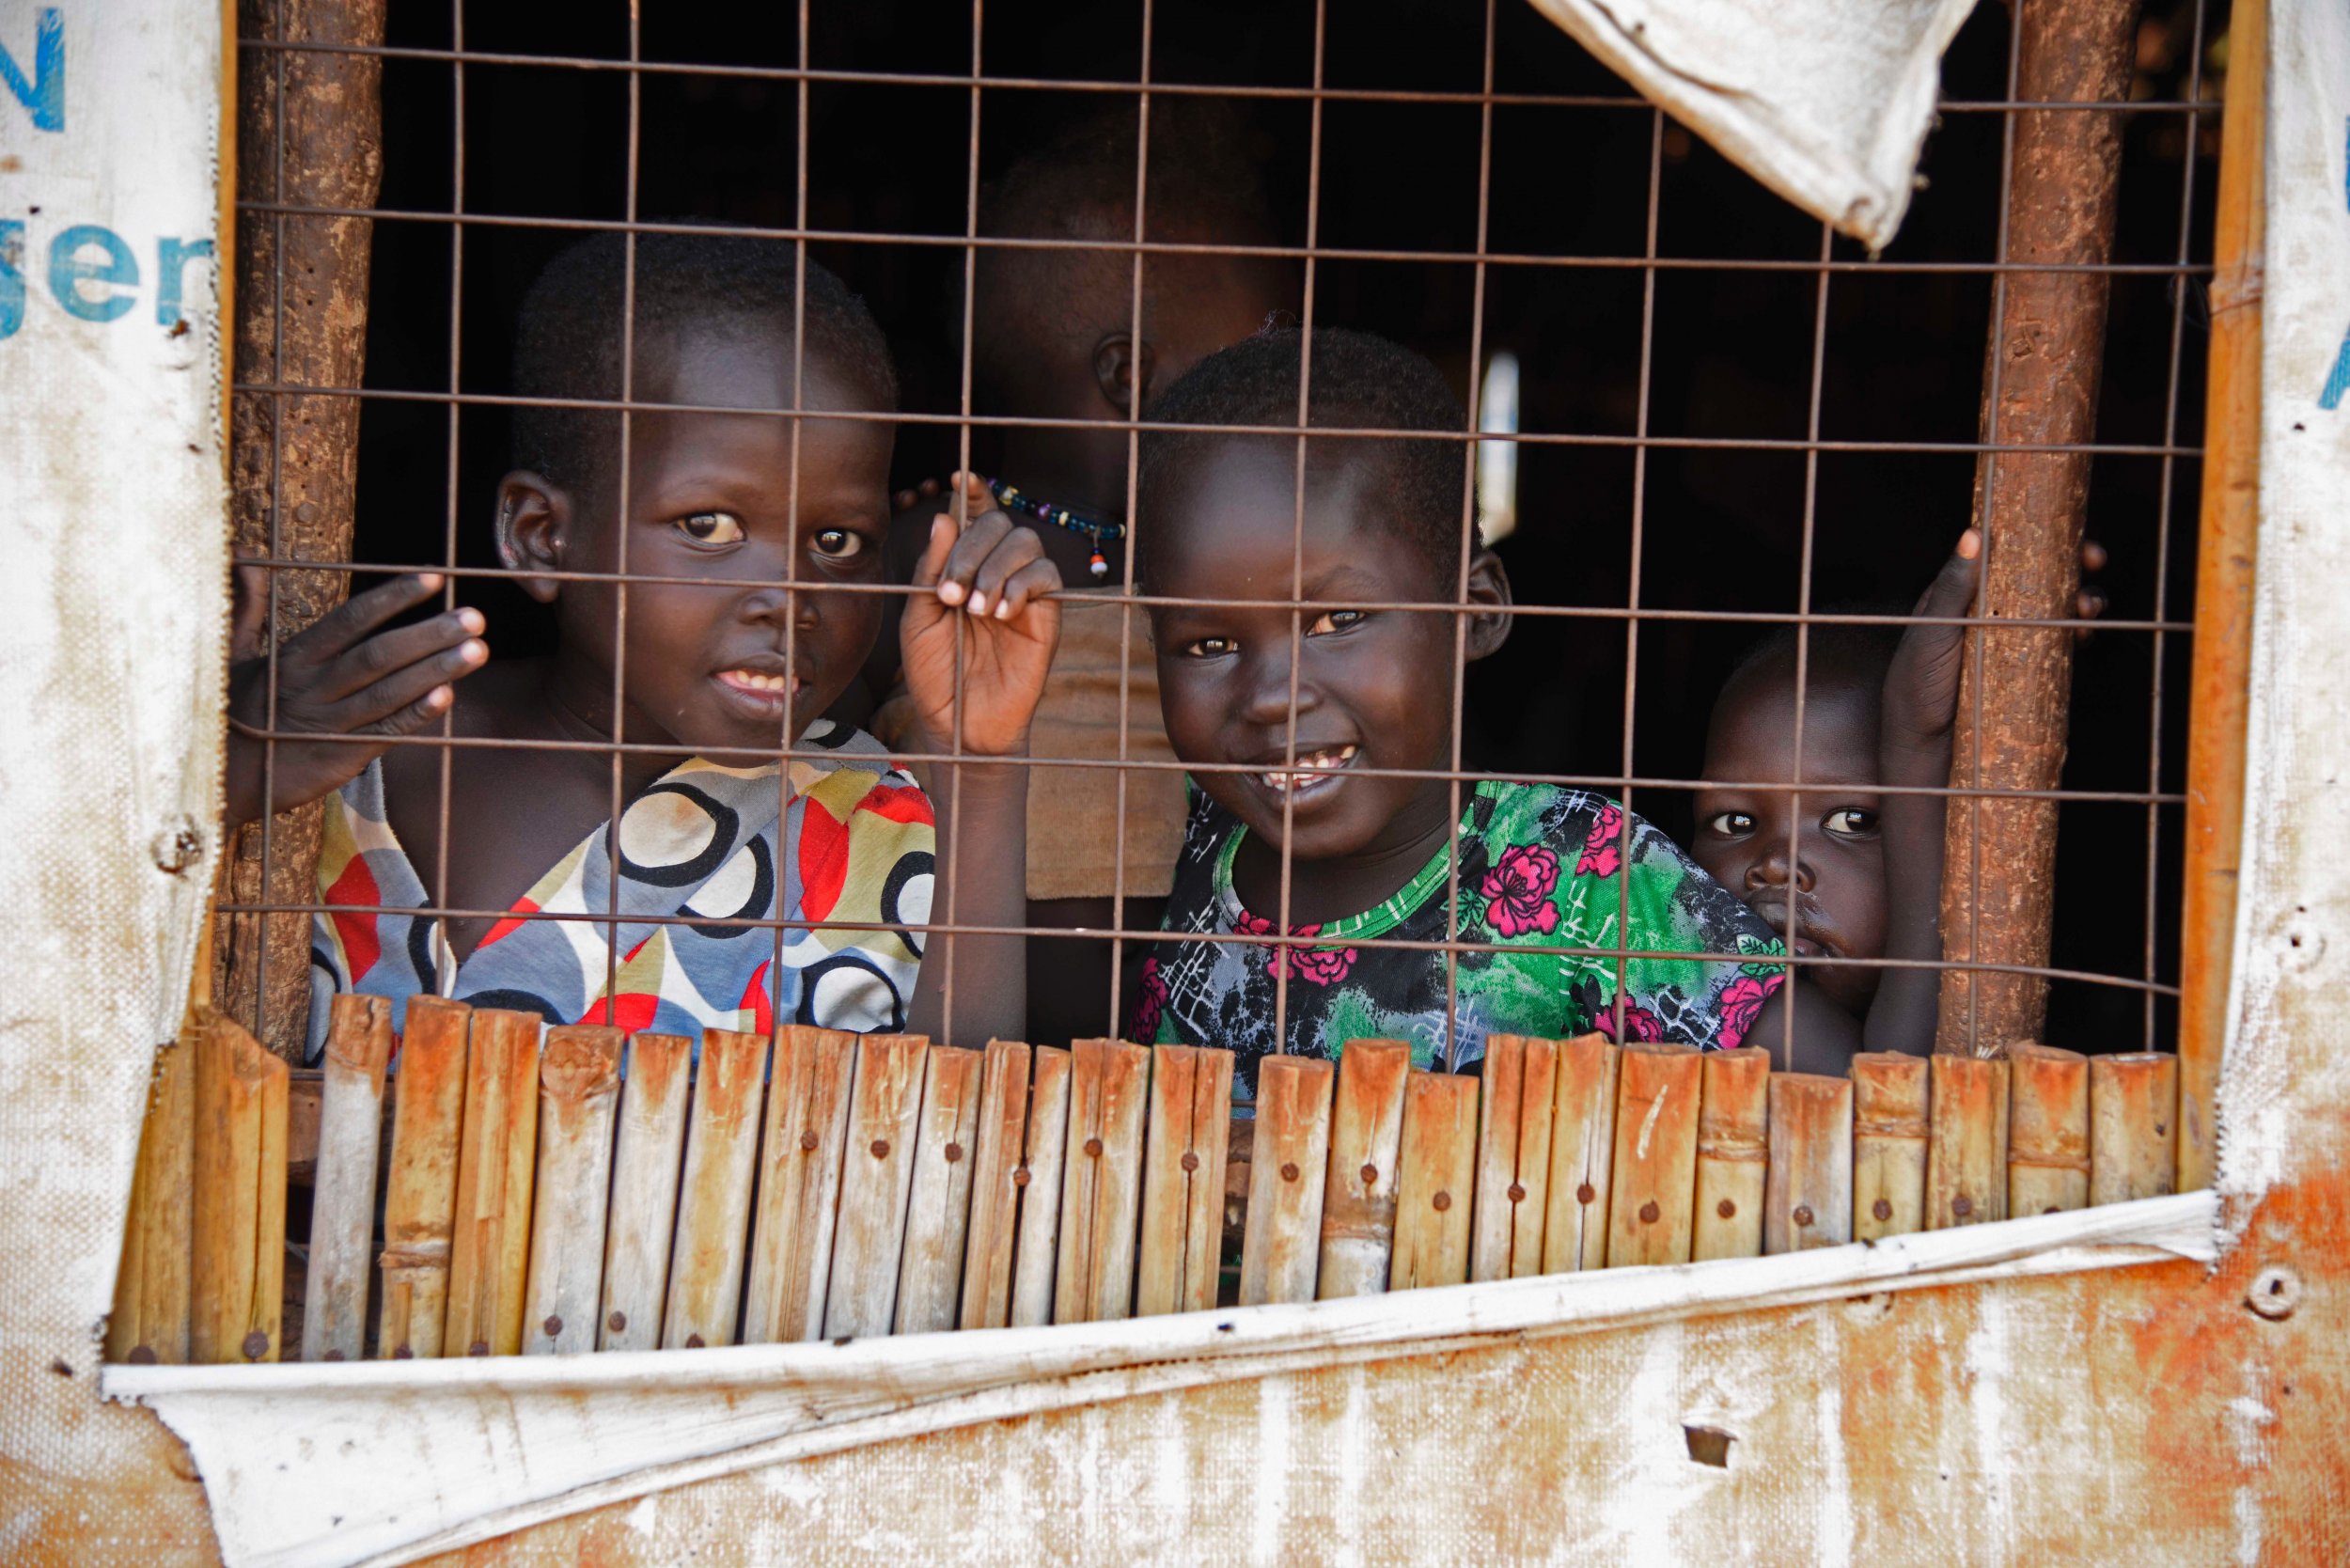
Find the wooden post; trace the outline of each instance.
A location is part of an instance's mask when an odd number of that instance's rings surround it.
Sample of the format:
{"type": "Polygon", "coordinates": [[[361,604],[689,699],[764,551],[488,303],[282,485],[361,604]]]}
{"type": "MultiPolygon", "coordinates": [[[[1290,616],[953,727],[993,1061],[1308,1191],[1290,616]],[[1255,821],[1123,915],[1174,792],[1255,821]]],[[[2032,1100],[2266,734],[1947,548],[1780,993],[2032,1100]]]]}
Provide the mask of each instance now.
{"type": "Polygon", "coordinates": [[[2208,384],[2191,655],[2181,928],[2177,1186],[2182,1191],[2209,1187],[2216,1178],[2216,1102],[2236,928],[2258,534],[2265,193],[2265,95],[2268,0],[2237,0],[2232,8],[2209,298],[2208,384]]]}
{"type": "Polygon", "coordinates": [[[958,1325],[964,1328],[1002,1327],[1010,1322],[1015,1244],[1017,1239],[1029,1091],[1031,1051],[1025,1043],[992,1040],[985,1050],[968,1234],[958,1325]]]}
{"type": "Polygon", "coordinates": [[[1507,1035],[1489,1036],[1484,1058],[1472,1239],[1471,1278],[1480,1281],[1540,1274],[1552,1134],[1551,1114],[1556,1089],[1557,1043],[1507,1035]]]}
{"type": "Polygon", "coordinates": [[[890,1332],[912,1170],[911,1148],[918,1121],[926,1037],[908,1035],[867,1035],[858,1040],[839,1215],[829,1279],[824,1331],[826,1338],[881,1336],[890,1332]]]}
{"type": "Polygon", "coordinates": [[[538,1156],[525,1314],[526,1354],[583,1354],[596,1349],[623,1031],[602,1026],[570,1026],[549,1029],[541,1059],[538,1156]]]}
{"type": "Polygon", "coordinates": [[[382,1268],[383,1298],[378,1334],[378,1356],[383,1358],[438,1357],[442,1353],[462,1141],[463,1103],[468,1072],[471,1011],[467,1004],[419,995],[406,1004],[406,1035],[399,1053],[392,1154],[385,1188],[382,1268]]]}
{"type": "Polygon", "coordinates": [[[1622,1046],[1619,1071],[1618,1129],[1615,1139],[1607,1267],[1691,1262],[1699,1109],[1701,1091],[1701,1059],[1694,1048],[1679,1044],[1637,1043],[1622,1046]]]}
{"type": "Polygon", "coordinates": [[[1465,1283],[1468,1278],[1480,1080],[1469,1076],[1414,1072],[1406,1079],[1399,1163],[1397,1220],[1388,1288],[1393,1291],[1465,1283]]]}
{"type": "MultiPolygon", "coordinates": [[[[372,226],[369,218],[254,211],[239,214],[236,242],[234,377],[238,384],[354,387],[363,384],[372,226]]],[[[380,59],[365,53],[293,49],[246,55],[238,72],[238,196],[259,203],[361,210],[377,206],[381,168],[380,59]]],[[[360,401],[348,394],[237,393],[230,416],[233,554],[339,563],[350,560],[360,401]]],[[[224,1011],[256,1020],[258,1038],[288,1061],[302,1060],[309,1024],[309,914],[229,917],[217,947],[216,999],[224,1011]]],[[[226,902],[237,904],[313,902],[322,808],[316,803],[277,815],[270,832],[270,864],[263,874],[260,823],[244,826],[231,848],[226,902]]],[[[384,40],[384,0],[240,0],[237,29],[243,39],[367,48],[384,40]]],[[[305,628],[345,599],[349,579],[340,572],[288,571],[277,575],[277,630],[282,639],[305,628]]],[[[257,644],[237,649],[240,657],[263,651],[257,644]]]]}
{"type": "Polygon", "coordinates": [[[2081,1054],[2039,1044],[2020,1044],[2010,1049],[2011,1100],[2008,1168],[2008,1215],[2018,1217],[2076,1210],[2088,1205],[2090,1179],[2089,1061],[2081,1054]]]}
{"type": "Polygon", "coordinates": [[[1070,1050],[1041,1045],[1033,1050],[1025,1157],[1011,1177],[1021,1192],[1010,1310],[1011,1326],[1037,1326],[1054,1321],[1065,1158],[1069,1133],[1073,1059],[1070,1050]]]}
{"type": "Polygon", "coordinates": [[[705,1031],[692,1105],[663,1324],[663,1348],[696,1349],[735,1342],[769,1043],[767,1036],[711,1028],[705,1031]]]}
{"type": "MultiPolygon", "coordinates": [[[[1772,1090],[1769,1051],[1761,1047],[1745,1047],[1704,1055],[1699,1127],[1692,1249],[1693,1261],[1758,1256],[1763,1251],[1763,1202],[1773,1145],[1768,1140],[1771,1111],[1780,1096],[1772,1090]]],[[[1844,1159],[1849,1183],[1849,1136],[1844,1159]]]]}
{"type": "Polygon", "coordinates": [[[1854,1083],[1848,1078],[1786,1072],[1768,1077],[1768,1159],[1762,1252],[1772,1254],[1842,1245],[1853,1240],[1853,1175],[1854,1083]]]}
{"type": "Polygon", "coordinates": [[[800,1342],[822,1338],[844,1164],[856,1038],[853,1033],[796,1025],[783,1027],[776,1043],[764,1129],[742,1341],[745,1343],[800,1342]]]}
{"type": "Polygon", "coordinates": [[[1136,1316],[1212,1309],[1215,1305],[1221,1260],[1223,1174],[1229,1133],[1234,1056],[1230,1050],[1165,1045],[1153,1049],[1145,1142],[1141,1234],[1135,1296],[1136,1316]]]}
{"type": "Polygon", "coordinates": [[[112,1313],[108,1322],[107,1358],[117,1363],[178,1365],[188,1361],[193,1221],[196,1041],[206,1024],[193,1008],[176,1042],[158,1052],[143,1126],[112,1313]]]}
{"type": "Polygon", "coordinates": [[[2009,1065],[2006,1060],[1937,1054],[1932,1058],[1926,1227],[1932,1231],[2006,1218],[2008,1120],[2010,1107],[2009,1065]]]}
{"type": "Polygon", "coordinates": [[[1619,1071],[1619,1048],[1596,1032],[1560,1044],[1558,1053],[1553,1114],[1552,1152],[1543,1252],[1543,1272],[1554,1273],[1605,1267],[1606,1261],[1619,1071]]]}
{"type": "Polygon", "coordinates": [[[364,1354],[385,1071],[394,1046],[390,1001],[378,996],[346,993],[333,997],[324,1054],[318,1158],[310,1226],[301,1357],[306,1361],[356,1360],[364,1354]]]}
{"type": "Polygon", "coordinates": [[[1397,1210],[1397,1181],[1406,1080],[1411,1070],[1410,1046],[1404,1042],[1358,1039],[1344,1045],[1337,1073],[1328,1173],[1325,1185],[1316,1293],[1321,1299],[1385,1293],[1389,1277],[1397,1210]]]}
{"type": "Polygon", "coordinates": [[[1321,1218],[1330,1143],[1330,1117],[1335,1074],[1328,1060],[1277,1054],[1260,1061],[1250,1192],[1239,1284],[1241,1306],[1314,1300],[1321,1218]]]}
{"type": "MultiPolygon", "coordinates": [[[[2110,279],[2097,271],[2021,271],[1998,274],[1987,356],[1983,441],[1997,444],[2085,445],[2093,439],[2110,279]]],[[[2047,965],[2059,805],[2045,798],[1953,797],[1947,820],[1941,932],[1950,960],[2047,965]]],[[[2067,628],[1985,628],[1970,629],[1957,712],[1951,781],[1958,788],[2047,791],[2058,787],[2067,744],[2073,636],[2067,628]]],[[[1978,615],[1985,620],[2073,617],[2092,462],[2089,452],[1988,452],[1978,461],[1976,513],[1985,536],[1978,615]]],[[[2094,264],[2110,259],[2123,118],[2112,110],[2013,110],[2013,155],[2006,218],[2008,263],[2094,264]]],[[[2020,8],[2014,91],[2021,100],[2069,103],[2128,98],[2140,0],[2031,0],[2020,8]]],[[[1936,1050],[1985,1056],[2043,1035],[2047,982],[2036,976],[1950,970],[1943,973],[1936,1050]]]]}
{"type": "Polygon", "coordinates": [[[608,1221],[598,1348],[608,1351],[653,1349],[659,1345],[677,1209],[693,1058],[693,1042],[684,1036],[638,1032],[628,1042],[626,1080],[622,1091],[608,1221]]]}
{"type": "Polygon", "coordinates": [[[912,1152],[913,1172],[893,1327],[900,1334],[939,1331],[954,1328],[970,1208],[974,1149],[978,1137],[983,1055],[976,1050],[936,1046],[927,1054],[921,1114],[912,1152]]]}
{"type": "Polygon", "coordinates": [[[1053,1322],[1065,1324],[1121,1319],[1131,1315],[1141,1190],[1142,1148],[1151,1065],[1150,1048],[1107,1039],[1073,1042],[1073,1063],[1053,1322]]]}
{"type": "Polygon", "coordinates": [[[1869,1242],[1924,1230],[1929,1141],[1929,1063],[1927,1058],[1888,1052],[1856,1054],[1849,1069],[1855,1090],[1855,1238],[1869,1242]]]}
{"type": "Polygon", "coordinates": [[[285,1213],[287,1067],[229,1018],[210,1016],[196,1038],[194,1065],[193,1213],[189,1360],[196,1365],[275,1360],[280,1357],[285,1213]]]}
{"type": "Polygon", "coordinates": [[[2090,1079],[2092,1167],[2089,1201],[2098,1205],[2168,1194],[2176,1189],[2175,1121],[2178,1058],[2167,1053],[2132,1053],[2091,1058],[2090,1079]]]}
{"type": "Polygon", "coordinates": [[[444,1343],[470,1356],[521,1353],[537,1119],[540,1017],[535,1013],[483,1009],[474,1012],[444,1343]]]}

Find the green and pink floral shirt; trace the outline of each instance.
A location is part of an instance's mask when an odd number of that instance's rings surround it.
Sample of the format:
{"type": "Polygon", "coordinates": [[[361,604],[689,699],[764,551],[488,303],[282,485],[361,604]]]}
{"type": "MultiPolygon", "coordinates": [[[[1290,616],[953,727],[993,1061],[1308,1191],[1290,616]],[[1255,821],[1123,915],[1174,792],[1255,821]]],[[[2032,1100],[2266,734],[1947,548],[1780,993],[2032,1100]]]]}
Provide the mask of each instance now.
{"type": "Polygon", "coordinates": [[[1201,934],[1272,936],[1274,923],[1240,904],[1231,881],[1232,859],[1246,829],[1196,788],[1161,940],[1146,962],[1130,1039],[1233,1048],[1245,1085],[1254,1086],[1256,1060],[1276,1050],[1276,980],[1287,970],[1287,1051],[1335,1059],[1355,1038],[1404,1039],[1418,1066],[1460,1071],[1481,1059],[1489,1033],[1563,1039],[1596,1030],[1617,1038],[1621,975],[1622,1038],[1734,1048],[1786,977],[1783,944],[1759,916],[1705,874],[1667,836],[1603,795],[1550,786],[1490,781],[1479,785],[1460,824],[1459,927],[1447,931],[1448,852],[1440,851],[1402,888],[1370,912],[1290,932],[1316,941],[1302,948],[1185,939],[1201,934]],[[1373,941],[1440,942],[1454,938],[1485,946],[1459,954],[1449,1007],[1446,954],[1426,949],[1368,946],[1373,941]]]}

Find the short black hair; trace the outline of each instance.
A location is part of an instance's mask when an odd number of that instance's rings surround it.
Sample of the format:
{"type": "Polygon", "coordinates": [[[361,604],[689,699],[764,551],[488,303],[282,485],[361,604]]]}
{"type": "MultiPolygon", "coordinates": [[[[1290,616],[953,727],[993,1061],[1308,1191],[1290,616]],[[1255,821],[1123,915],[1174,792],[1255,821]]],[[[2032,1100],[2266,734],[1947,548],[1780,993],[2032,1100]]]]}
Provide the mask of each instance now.
{"type": "MultiPolygon", "coordinates": [[[[790,337],[797,302],[801,301],[810,360],[822,355],[830,369],[847,376],[873,399],[875,413],[895,413],[898,382],[886,341],[863,301],[812,258],[802,263],[793,242],[716,234],[657,232],[635,236],[634,299],[636,343],[692,323],[761,321],[790,337]]],[[[626,234],[600,231],[559,251],[530,285],[518,314],[513,368],[513,392],[522,399],[618,399],[626,395],[620,384],[622,325],[628,283],[626,234]]],[[[611,411],[523,405],[513,421],[513,462],[573,491],[592,481],[618,443],[619,416],[611,411]]]]}
{"type": "MultiPolygon", "coordinates": [[[[1314,329],[1308,426],[1465,435],[1466,413],[1438,369],[1420,354],[1373,334],[1339,328],[1314,329]]],[[[1468,468],[1467,441],[1345,436],[1311,442],[1308,463],[1370,463],[1383,466],[1390,503],[1377,510],[1377,520],[1422,555],[1448,582],[1458,567],[1468,468]]],[[[1306,337],[1298,328],[1268,329],[1199,361],[1151,405],[1145,422],[1169,426],[1295,426],[1306,337]]],[[[1146,429],[1141,440],[1139,564],[1144,577],[1170,541],[1149,522],[1159,515],[1177,474],[1210,456],[1220,443],[1267,437],[1236,437],[1207,429],[1146,429]]],[[[1472,531],[1471,549],[1482,546],[1472,531]]]]}
{"type": "MultiPolygon", "coordinates": [[[[1806,687],[1820,688],[1841,677],[1852,679],[1868,693],[1873,706],[1900,642],[1902,629],[1893,625],[1830,623],[1811,625],[1804,641],[1806,687]]],[[[1741,679],[1768,669],[1782,668],[1791,686],[1794,679],[1799,627],[1781,624],[1750,643],[1732,660],[1718,687],[1716,707],[1741,679]]],[[[1837,606],[1822,613],[1860,614],[1901,614],[1901,608],[1872,604],[1837,606]]]]}

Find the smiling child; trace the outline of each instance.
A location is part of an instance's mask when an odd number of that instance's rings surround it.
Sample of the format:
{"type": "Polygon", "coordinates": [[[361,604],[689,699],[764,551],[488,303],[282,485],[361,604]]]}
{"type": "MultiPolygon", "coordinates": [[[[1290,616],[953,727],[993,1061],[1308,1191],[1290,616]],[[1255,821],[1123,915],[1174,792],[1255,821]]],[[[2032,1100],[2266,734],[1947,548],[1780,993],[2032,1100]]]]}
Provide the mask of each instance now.
{"type": "MultiPolygon", "coordinates": [[[[1019,758],[1057,637],[1058,575],[1030,533],[997,512],[934,525],[900,631],[916,716],[908,749],[949,750],[959,719],[964,765],[941,771],[938,809],[870,736],[820,718],[866,659],[879,626],[881,567],[896,384],[886,347],[860,300],[788,243],[692,235],[640,235],[630,279],[622,236],[603,234],[561,253],[528,292],[518,327],[516,391],[526,400],[631,400],[668,407],[634,413],[532,405],[516,419],[517,468],[500,482],[494,525],[501,560],[557,616],[558,648],[549,659],[490,662],[481,615],[465,607],[393,627],[441,589],[437,573],[401,577],[355,597],[278,651],[275,725],[322,737],[276,744],[275,808],[331,794],[319,882],[326,905],[314,926],[312,1052],[334,992],[442,996],[575,1020],[684,1033],[791,1022],[945,1034],[941,964],[921,962],[935,875],[959,880],[961,921],[1018,925],[1026,787],[1019,758]],[[549,747],[397,745],[446,714],[456,736],[549,747]]],[[[976,1041],[1020,1027],[1025,976],[1018,938],[964,938],[954,1036],[976,1041]]],[[[266,663],[252,659],[232,673],[228,815],[250,821],[263,810],[261,729],[269,718],[266,663]]]]}
{"type": "MultiPolygon", "coordinates": [[[[1296,438],[1156,431],[1145,438],[1138,559],[1151,595],[1218,604],[1153,605],[1152,620],[1167,731],[1197,785],[1165,931],[1146,975],[1133,1038],[1235,1048],[1252,1083],[1256,1060],[1277,1050],[1334,1058],[1354,1038],[1403,1038],[1421,1066],[1472,1067],[1496,1031],[1563,1038],[1596,1028],[1620,1038],[1734,1047],[1776,1016],[1787,972],[1776,933],[1655,829],[1600,794],[1543,785],[1463,781],[1435,778],[1396,775],[1450,769],[1460,663],[1486,656],[1508,635],[1511,594],[1501,565],[1472,540],[1464,575],[1465,441],[1326,437],[1307,443],[1301,530],[1296,438]],[[1449,966],[1443,951],[1367,942],[1439,943],[1453,937],[1480,945],[1449,966]],[[1198,939],[1277,935],[1287,867],[1288,946],[1198,939]],[[1286,1035],[1276,1038],[1277,991],[1286,979],[1286,1035]],[[1458,913],[1448,918],[1456,821],[1458,913]]],[[[1436,370],[1419,356],[1369,335],[1322,328],[1312,337],[1310,426],[1457,434],[1467,420],[1436,370]]],[[[1277,331],[1209,357],[1168,391],[1150,417],[1170,425],[1278,425],[1296,421],[1302,337],[1277,331]]],[[[1853,1025],[1812,993],[1798,1061],[1840,1059],[1852,1047],[1853,1025]]]]}

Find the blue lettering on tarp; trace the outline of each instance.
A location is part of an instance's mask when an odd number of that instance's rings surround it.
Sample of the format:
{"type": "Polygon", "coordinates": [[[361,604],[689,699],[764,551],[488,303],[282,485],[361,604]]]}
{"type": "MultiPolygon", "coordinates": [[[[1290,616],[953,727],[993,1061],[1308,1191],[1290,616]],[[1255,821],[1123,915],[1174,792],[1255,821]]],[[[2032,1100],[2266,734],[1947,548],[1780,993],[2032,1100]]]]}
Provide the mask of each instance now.
{"type": "MultiPolygon", "coordinates": [[[[2319,395],[2318,402],[2321,410],[2331,411],[2339,408],[2346,393],[2350,393],[2350,331],[2346,331],[2335,363],[2319,395]]],[[[2350,118],[2346,118],[2344,197],[2346,207],[2350,207],[2350,118]]]]}
{"type": "Polygon", "coordinates": [[[61,11],[55,8],[44,8],[37,14],[33,73],[29,82],[5,46],[0,46],[0,81],[30,112],[34,128],[54,133],[64,130],[65,88],[65,55],[61,11]]]}
{"type": "Polygon", "coordinates": [[[158,241],[157,290],[155,319],[158,324],[169,327],[178,325],[182,320],[182,274],[187,261],[199,259],[214,259],[214,243],[207,238],[185,243],[168,236],[158,241]]]}
{"type": "Polygon", "coordinates": [[[135,290],[139,279],[136,259],[127,244],[108,228],[95,225],[76,225],[58,233],[49,247],[49,286],[57,302],[70,315],[92,321],[111,321],[129,312],[136,302],[131,293],[114,291],[117,288],[135,290]],[[94,244],[107,253],[103,262],[85,261],[78,253],[94,244]],[[94,296],[83,290],[90,282],[104,286],[104,291],[94,296]]]}
{"type": "Polygon", "coordinates": [[[0,340],[12,336],[21,326],[24,310],[25,290],[20,265],[23,249],[24,223],[18,220],[0,220],[0,340]]]}

